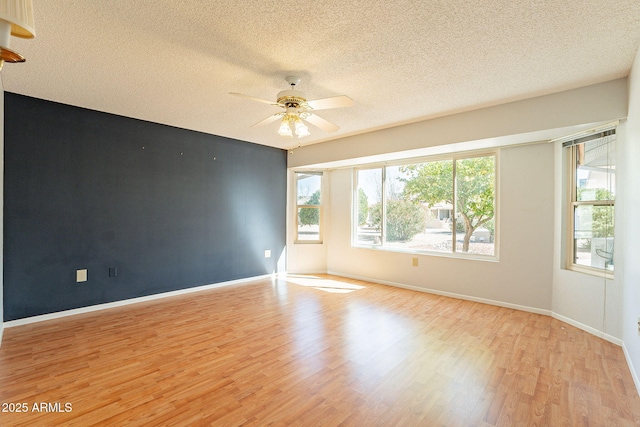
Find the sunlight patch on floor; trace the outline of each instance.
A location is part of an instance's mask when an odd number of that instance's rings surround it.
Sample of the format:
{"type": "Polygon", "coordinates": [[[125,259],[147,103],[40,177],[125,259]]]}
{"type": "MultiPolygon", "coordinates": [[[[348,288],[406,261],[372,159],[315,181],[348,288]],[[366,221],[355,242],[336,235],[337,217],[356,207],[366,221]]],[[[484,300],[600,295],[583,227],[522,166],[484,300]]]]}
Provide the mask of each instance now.
{"type": "Polygon", "coordinates": [[[333,293],[349,293],[366,288],[363,286],[315,276],[301,275],[286,275],[286,281],[288,282],[307,287],[311,287],[323,291],[333,293]]]}

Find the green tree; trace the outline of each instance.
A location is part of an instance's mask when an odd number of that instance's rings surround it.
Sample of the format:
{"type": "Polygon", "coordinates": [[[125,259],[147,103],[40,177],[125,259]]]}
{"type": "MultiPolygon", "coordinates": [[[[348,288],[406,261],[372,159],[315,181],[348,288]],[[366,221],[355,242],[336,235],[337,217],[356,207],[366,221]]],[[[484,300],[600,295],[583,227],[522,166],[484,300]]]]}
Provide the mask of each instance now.
{"type": "MultiPolygon", "coordinates": [[[[593,206],[591,216],[592,222],[591,226],[592,236],[594,238],[612,237],[614,230],[614,206],[593,206]]],[[[615,196],[611,191],[605,188],[588,189],[586,188],[579,188],[577,192],[577,200],[595,200],[599,201],[608,200],[614,200],[615,196]]]]}
{"type": "Polygon", "coordinates": [[[358,188],[358,225],[363,226],[366,222],[368,218],[368,214],[369,209],[368,202],[368,198],[365,192],[362,188],[358,188]]]}
{"type": "Polygon", "coordinates": [[[402,179],[405,183],[404,196],[431,206],[441,202],[449,203],[455,206],[457,221],[462,221],[464,228],[463,252],[468,252],[471,237],[476,229],[489,222],[494,216],[494,205],[495,169],[493,156],[456,160],[456,169],[455,196],[454,198],[453,161],[438,161],[414,165],[405,166],[402,170],[408,177],[402,179]]]}
{"type": "Polygon", "coordinates": [[[598,207],[594,207],[592,215],[592,227],[593,237],[596,238],[612,237],[614,232],[614,210],[613,206],[602,206],[598,207]]]}
{"type": "MultiPolygon", "coordinates": [[[[299,224],[304,225],[319,225],[319,207],[313,207],[311,208],[302,208],[299,213],[299,224]]],[[[320,205],[320,199],[321,195],[320,190],[318,190],[312,194],[306,204],[309,205],[320,205]]]]}
{"type": "MultiPolygon", "coordinates": [[[[420,232],[424,231],[426,224],[426,213],[419,203],[411,200],[403,199],[397,200],[389,200],[386,204],[386,218],[385,237],[387,241],[408,241],[420,232]]],[[[371,206],[373,224],[379,229],[382,222],[382,210],[379,202],[371,206]]]]}

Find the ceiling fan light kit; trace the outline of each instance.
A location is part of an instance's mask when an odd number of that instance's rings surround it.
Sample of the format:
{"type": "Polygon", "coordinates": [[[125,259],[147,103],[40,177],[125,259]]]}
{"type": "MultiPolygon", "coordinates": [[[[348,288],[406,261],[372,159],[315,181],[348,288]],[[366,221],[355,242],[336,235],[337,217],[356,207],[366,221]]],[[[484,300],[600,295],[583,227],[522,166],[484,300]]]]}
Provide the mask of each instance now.
{"type": "Polygon", "coordinates": [[[288,121],[285,116],[282,121],[280,127],[278,131],[279,135],[283,136],[284,137],[292,137],[292,130],[288,121]]]}
{"type": "Polygon", "coordinates": [[[310,135],[310,133],[307,126],[304,124],[300,118],[297,118],[295,122],[295,132],[299,139],[300,138],[310,135]]]}
{"type": "Polygon", "coordinates": [[[0,0],[0,70],[5,62],[16,63],[25,61],[25,57],[10,48],[10,37],[13,36],[24,38],[35,38],[35,30],[32,0],[0,0]]]}
{"type": "Polygon", "coordinates": [[[299,139],[310,135],[309,129],[305,123],[305,121],[327,132],[336,132],[340,127],[324,119],[314,113],[313,111],[325,109],[347,107],[353,105],[353,101],[349,97],[344,95],[309,101],[308,102],[303,92],[295,89],[296,85],[300,82],[299,78],[294,76],[290,76],[285,79],[291,88],[279,92],[276,97],[276,102],[269,101],[238,93],[229,93],[232,95],[239,96],[259,102],[266,103],[284,109],[284,112],[277,113],[253,125],[252,127],[257,127],[266,125],[274,122],[280,120],[280,125],[277,133],[283,137],[292,138],[294,133],[299,139]]]}
{"type": "Polygon", "coordinates": [[[278,132],[281,136],[286,137],[292,137],[294,132],[297,137],[300,138],[310,135],[309,129],[303,122],[301,118],[305,113],[299,114],[293,107],[289,107],[284,115],[281,122],[278,132]]]}

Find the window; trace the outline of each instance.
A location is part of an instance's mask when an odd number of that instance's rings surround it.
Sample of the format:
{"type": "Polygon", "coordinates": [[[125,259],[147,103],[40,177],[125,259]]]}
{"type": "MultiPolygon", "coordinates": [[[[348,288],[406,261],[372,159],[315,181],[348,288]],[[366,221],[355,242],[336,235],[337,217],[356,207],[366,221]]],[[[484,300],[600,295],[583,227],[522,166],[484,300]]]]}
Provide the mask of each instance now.
{"type": "Polygon", "coordinates": [[[567,245],[568,253],[567,259],[568,268],[594,274],[610,275],[614,269],[613,255],[614,237],[615,166],[615,128],[562,143],[569,151],[570,164],[569,219],[569,241],[567,245]]]}
{"type": "Polygon", "coordinates": [[[382,242],[382,230],[380,226],[380,222],[382,217],[382,203],[383,171],[382,168],[358,170],[356,197],[356,201],[353,206],[356,206],[356,244],[369,245],[380,245],[382,242]]]}
{"type": "Polygon", "coordinates": [[[355,246],[378,247],[388,250],[458,254],[470,254],[482,256],[495,256],[495,220],[496,154],[437,159],[416,163],[408,163],[356,170],[356,183],[354,195],[354,236],[353,241],[355,246]]]}
{"type": "Polygon", "coordinates": [[[321,223],[322,207],[321,201],[322,193],[322,172],[295,172],[296,182],[296,243],[322,243],[321,223]]]}

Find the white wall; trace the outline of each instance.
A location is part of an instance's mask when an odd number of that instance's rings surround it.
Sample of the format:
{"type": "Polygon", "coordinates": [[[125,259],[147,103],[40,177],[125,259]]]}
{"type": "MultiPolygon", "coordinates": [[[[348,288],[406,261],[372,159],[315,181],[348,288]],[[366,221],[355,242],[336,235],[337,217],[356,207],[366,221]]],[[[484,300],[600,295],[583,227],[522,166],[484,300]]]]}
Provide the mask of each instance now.
{"type": "Polygon", "coordinates": [[[548,143],[503,149],[499,153],[500,174],[499,189],[500,211],[499,227],[500,237],[500,262],[392,252],[351,247],[351,183],[353,175],[353,169],[341,169],[330,172],[331,189],[330,224],[331,232],[328,239],[327,266],[331,273],[447,294],[452,294],[478,300],[487,300],[509,306],[515,306],[541,312],[548,312],[551,308],[553,229],[549,225],[553,223],[553,175],[547,172],[553,169],[553,147],[548,143]],[[419,262],[417,268],[412,266],[412,257],[417,257],[419,262]]]}
{"type": "Polygon", "coordinates": [[[617,80],[561,93],[363,134],[301,148],[289,160],[290,169],[327,168],[329,198],[325,198],[325,240],[323,245],[294,247],[287,266],[290,272],[326,272],[382,283],[445,294],[548,314],[623,346],[636,386],[640,391],[640,340],[637,323],[640,312],[640,193],[640,50],[628,79],[617,80]],[[500,256],[498,262],[492,262],[354,248],[350,246],[353,167],[344,167],[371,162],[474,149],[500,148],[499,210],[500,256]],[[563,269],[564,220],[564,154],[559,144],[516,145],[559,137],[618,119],[617,166],[615,280],[609,280],[563,269]],[[420,266],[412,268],[411,259],[418,256],[420,266]]]}
{"type": "MultiPolygon", "coordinates": [[[[287,196],[288,200],[287,219],[287,267],[286,269],[288,274],[304,273],[326,273],[327,269],[326,255],[327,247],[325,234],[323,244],[295,243],[296,229],[295,223],[296,187],[295,173],[289,172],[288,177],[287,196]]],[[[330,199],[330,189],[328,183],[328,175],[324,174],[322,180],[322,200],[325,202],[330,199]]],[[[322,215],[323,227],[323,231],[327,229],[329,225],[328,214],[327,209],[323,209],[322,215]]]]}
{"type": "Polygon", "coordinates": [[[477,261],[437,256],[419,256],[419,267],[411,267],[411,260],[415,255],[350,247],[351,192],[352,169],[335,169],[328,172],[330,197],[326,198],[325,241],[316,247],[309,245],[293,247],[286,266],[290,272],[317,272],[325,267],[328,272],[398,285],[446,293],[549,313],[557,310],[558,316],[588,330],[621,338],[620,310],[615,309],[622,299],[620,290],[607,285],[610,293],[605,295],[601,279],[559,269],[559,211],[562,201],[559,193],[559,149],[552,144],[514,145],[557,137],[601,123],[626,117],[628,105],[627,79],[621,79],[578,89],[354,136],[300,148],[289,159],[290,168],[319,167],[342,167],[346,164],[437,153],[504,146],[500,152],[499,225],[500,262],[477,261]],[[605,297],[609,305],[605,314],[605,297]]]}
{"type": "Polygon", "coordinates": [[[619,162],[619,177],[617,181],[622,188],[616,201],[616,220],[616,276],[621,280],[622,306],[621,326],[623,346],[638,390],[640,390],[640,340],[637,323],[640,313],[640,220],[638,219],[640,211],[640,139],[640,49],[636,55],[629,78],[629,109],[628,120],[625,127],[625,142],[617,158],[619,162]]]}
{"type": "MultiPolygon", "coordinates": [[[[616,157],[617,162],[615,236],[615,280],[607,280],[562,269],[561,255],[565,252],[561,243],[564,217],[559,204],[565,198],[559,186],[556,193],[555,246],[553,281],[553,311],[555,316],[622,345],[636,386],[640,392],[640,339],[637,322],[640,315],[640,224],[637,217],[640,210],[640,145],[640,50],[635,59],[628,81],[628,119],[621,122],[617,132],[616,157]]],[[[563,177],[563,155],[561,147],[556,147],[556,178],[559,182],[563,177]]]]}
{"type": "Polygon", "coordinates": [[[455,150],[465,150],[473,146],[477,148],[544,140],[565,135],[583,125],[626,117],[627,107],[627,79],[620,79],[612,81],[558,93],[419,122],[303,147],[295,150],[288,160],[288,166],[292,168],[331,163],[353,164],[354,159],[362,159],[366,161],[387,160],[391,157],[402,158],[455,150]]]}
{"type": "MultiPolygon", "coordinates": [[[[556,185],[555,190],[553,280],[552,310],[555,317],[614,342],[620,343],[621,333],[621,294],[620,283],[617,279],[620,274],[619,269],[621,262],[615,262],[615,272],[616,280],[608,280],[604,278],[565,269],[566,261],[565,236],[567,217],[566,205],[567,195],[566,172],[567,150],[563,150],[561,144],[557,143],[554,147],[555,153],[555,165],[554,169],[556,185]]],[[[623,126],[619,126],[617,133],[617,149],[624,146],[623,126]]],[[[619,226],[618,215],[616,215],[616,246],[618,246],[619,226]]],[[[616,197],[620,195],[620,189],[618,185],[616,197]]],[[[619,261],[621,257],[617,253],[615,261],[619,261]]],[[[619,185],[622,179],[618,178],[615,182],[619,185]]]]}

